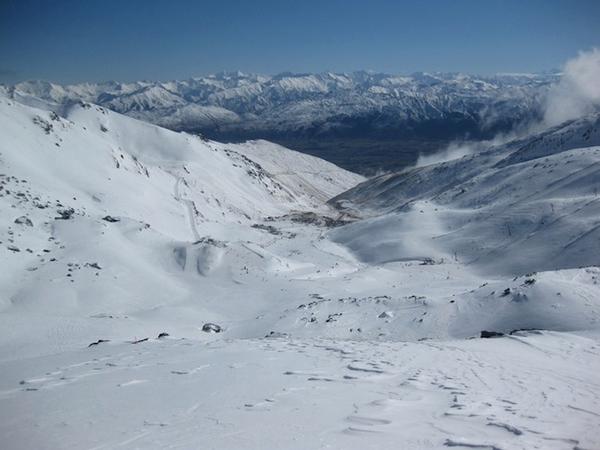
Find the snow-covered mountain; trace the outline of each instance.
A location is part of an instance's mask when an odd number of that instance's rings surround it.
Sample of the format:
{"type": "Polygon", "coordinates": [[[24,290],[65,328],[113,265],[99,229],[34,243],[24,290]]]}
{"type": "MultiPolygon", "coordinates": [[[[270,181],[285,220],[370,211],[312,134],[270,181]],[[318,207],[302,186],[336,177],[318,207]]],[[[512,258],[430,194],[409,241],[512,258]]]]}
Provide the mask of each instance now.
{"type": "Polygon", "coordinates": [[[557,74],[507,74],[485,77],[460,74],[418,73],[406,76],[364,72],[355,73],[283,74],[272,76],[249,75],[241,73],[227,73],[179,81],[119,83],[60,85],[44,82],[23,82],[9,88],[14,98],[23,101],[33,98],[42,99],[54,108],[69,101],[88,101],[127,115],[176,130],[199,131],[211,137],[232,138],[279,137],[380,137],[405,137],[436,133],[441,137],[457,138],[466,135],[490,135],[540,114],[540,104],[550,86],[558,80],[557,74]]]}
{"type": "Polygon", "coordinates": [[[531,271],[571,268],[600,264],[600,115],[592,115],[459,159],[373,178],[334,199],[333,202],[374,218],[356,224],[341,232],[338,238],[352,247],[362,258],[372,262],[420,258],[434,259],[445,258],[459,259],[469,265],[496,273],[521,274],[531,271]]]}
{"type": "MultiPolygon", "coordinates": [[[[600,347],[600,211],[599,205],[600,117],[593,115],[458,159],[368,179],[319,159],[265,141],[225,144],[152,125],[88,102],[98,86],[63,87],[37,83],[35,92],[16,88],[0,96],[0,433],[3,448],[253,448],[334,448],[355,449],[406,448],[594,448],[598,442],[600,347]]],[[[206,105],[181,103],[181,109],[198,107],[213,118],[241,97],[256,95],[257,84],[277,84],[282,92],[316,96],[329,86],[318,76],[253,78],[241,74],[211,78],[222,103],[206,105]]],[[[119,94],[103,100],[150,111],[149,104],[178,102],[185,83],[104,85],[119,94]]],[[[340,89],[354,79],[328,75],[340,89]]],[[[537,78],[522,77],[523,93],[537,78]]],[[[423,76],[420,82],[435,87],[439,82],[423,76]]],[[[476,83],[472,92],[489,89],[476,83]]]]}
{"type": "Polygon", "coordinates": [[[219,268],[228,274],[233,263],[239,272],[244,265],[242,254],[279,266],[287,266],[288,262],[275,256],[268,257],[249,242],[251,235],[262,239],[280,235],[274,227],[260,224],[268,217],[278,217],[302,210],[326,216],[330,211],[324,201],[364,179],[324,161],[262,141],[225,145],[155,127],[90,104],[74,104],[64,117],[27,107],[4,97],[1,104],[3,180],[1,193],[4,260],[11,262],[3,271],[2,309],[44,309],[51,303],[51,312],[62,314],[82,309],[92,314],[103,313],[106,301],[116,301],[121,312],[127,311],[139,301],[151,308],[166,295],[174,302],[190,288],[168,279],[172,270],[203,276],[219,268]],[[77,301],[90,289],[89,282],[106,273],[107,265],[113,266],[114,281],[98,283],[96,300],[77,301]],[[83,285],[71,284],[73,265],[92,268],[83,271],[83,285]],[[125,291],[139,299],[131,302],[118,300],[125,291]],[[59,283],[50,282],[66,269],[68,277],[59,283]],[[28,281],[12,282],[24,274],[28,281]],[[37,295],[41,290],[46,291],[42,299],[37,295]],[[106,271],[94,269],[96,263],[106,271]]]}
{"type": "Polygon", "coordinates": [[[471,139],[488,139],[499,133],[506,133],[543,116],[548,94],[559,80],[559,74],[501,74],[487,77],[452,73],[417,73],[409,75],[391,75],[371,72],[300,74],[284,73],[273,76],[250,75],[236,72],[169,82],[141,81],[137,82],[61,85],[41,81],[23,82],[3,89],[17,101],[59,112],[65,105],[82,100],[152,123],[178,131],[199,133],[209,138],[229,142],[238,142],[250,139],[265,139],[325,159],[354,172],[370,175],[381,170],[399,170],[414,163],[419,155],[435,152],[454,140],[471,139]]]}

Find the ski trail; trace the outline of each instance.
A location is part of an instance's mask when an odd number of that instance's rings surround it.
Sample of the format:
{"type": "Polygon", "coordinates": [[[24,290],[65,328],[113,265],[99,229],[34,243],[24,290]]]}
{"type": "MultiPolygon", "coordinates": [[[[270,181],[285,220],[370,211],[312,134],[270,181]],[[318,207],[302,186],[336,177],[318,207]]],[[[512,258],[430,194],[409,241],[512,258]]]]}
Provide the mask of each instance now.
{"type": "Polygon", "coordinates": [[[174,186],[174,196],[177,201],[181,203],[185,210],[188,220],[190,229],[194,238],[194,242],[200,240],[200,234],[198,231],[195,221],[195,216],[193,202],[190,200],[182,198],[180,192],[180,184],[184,177],[177,177],[174,186]]]}

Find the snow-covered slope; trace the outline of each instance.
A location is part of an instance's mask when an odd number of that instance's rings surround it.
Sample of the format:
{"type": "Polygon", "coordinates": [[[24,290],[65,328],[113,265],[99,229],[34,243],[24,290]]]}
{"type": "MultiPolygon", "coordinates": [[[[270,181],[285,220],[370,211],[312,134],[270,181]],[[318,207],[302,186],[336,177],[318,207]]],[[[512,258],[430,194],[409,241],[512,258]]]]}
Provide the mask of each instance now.
{"type": "Polygon", "coordinates": [[[87,317],[114,311],[124,314],[192,298],[194,286],[208,282],[203,278],[213,273],[231,278],[230,270],[242,270],[244,258],[258,259],[261,265],[290,266],[284,259],[266,254],[249,241],[274,237],[276,229],[259,223],[268,218],[308,211],[326,216],[333,212],[324,201],[364,179],[324,161],[265,142],[251,142],[239,145],[226,145],[163,129],[111,112],[101,107],[84,103],[72,105],[64,118],[2,98],[0,104],[2,178],[0,190],[3,264],[0,308],[7,312],[27,310],[36,314],[71,314],[87,317]]]}
{"type": "Polygon", "coordinates": [[[81,103],[72,105],[63,118],[55,114],[29,108],[5,99],[2,103],[3,140],[5,164],[17,175],[47,184],[35,186],[38,190],[69,192],[69,198],[58,199],[70,207],[93,208],[94,212],[111,210],[114,215],[127,215],[136,219],[148,219],[171,210],[180,211],[177,197],[184,197],[194,204],[197,211],[195,220],[246,220],[284,213],[292,209],[321,207],[324,200],[361,180],[360,176],[342,170],[326,162],[263,141],[239,145],[225,145],[200,139],[184,133],[176,133],[124,117],[97,106],[81,103]],[[71,200],[71,193],[80,194],[80,200],[71,200]]]}
{"type": "Polygon", "coordinates": [[[379,262],[410,258],[452,259],[459,260],[487,273],[522,274],[533,271],[569,268],[600,264],[600,116],[594,115],[460,159],[382,176],[369,180],[336,198],[333,202],[376,217],[339,231],[334,239],[349,245],[364,261],[379,262]]]}
{"type": "Polygon", "coordinates": [[[278,339],[199,342],[172,338],[154,339],[140,344],[108,343],[38,359],[0,365],[0,432],[6,449],[35,448],[39,450],[93,448],[159,449],[295,449],[299,450],[329,448],[354,450],[405,449],[487,449],[526,450],[538,448],[552,450],[596,448],[598,441],[598,340],[562,333],[522,333],[507,338],[450,342],[401,343],[278,339]]]}
{"type": "MultiPolygon", "coordinates": [[[[600,440],[596,424],[600,411],[597,376],[600,365],[600,327],[598,249],[597,165],[600,158],[597,116],[458,160],[368,180],[321,160],[263,141],[223,144],[160,128],[85,102],[64,102],[59,115],[0,96],[0,440],[3,449],[132,448],[361,448],[594,448],[600,440]],[[496,334],[498,339],[472,339],[496,334]]],[[[294,89],[319,93],[324,85],[312,78],[294,89]]],[[[120,86],[121,91],[132,94],[150,85],[120,86]]],[[[288,81],[279,80],[281,89],[289,89],[288,81]]],[[[45,103],[30,97],[27,104],[45,103]]]]}

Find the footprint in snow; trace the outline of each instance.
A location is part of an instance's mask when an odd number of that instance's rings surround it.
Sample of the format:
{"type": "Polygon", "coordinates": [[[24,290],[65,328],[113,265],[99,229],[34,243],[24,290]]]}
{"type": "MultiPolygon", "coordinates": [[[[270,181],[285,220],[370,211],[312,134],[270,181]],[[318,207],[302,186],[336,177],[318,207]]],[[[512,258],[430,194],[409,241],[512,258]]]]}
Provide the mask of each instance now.
{"type": "Polygon", "coordinates": [[[343,433],[352,435],[370,433],[380,433],[380,431],[371,429],[365,429],[354,427],[351,426],[343,430],[343,433]]]}
{"type": "Polygon", "coordinates": [[[130,386],[145,383],[149,380],[135,379],[127,382],[116,385],[119,387],[126,387],[130,386]]]}
{"type": "Polygon", "coordinates": [[[190,370],[172,370],[171,372],[172,374],[181,375],[192,375],[208,367],[210,367],[210,364],[206,364],[201,366],[200,366],[190,370]]]}
{"type": "Polygon", "coordinates": [[[491,422],[487,423],[488,426],[492,426],[502,428],[511,433],[518,436],[523,434],[523,431],[516,427],[505,423],[495,422],[491,422]]]}
{"type": "Polygon", "coordinates": [[[392,423],[392,421],[387,419],[382,419],[369,417],[359,416],[348,416],[346,419],[347,421],[361,425],[371,426],[380,425],[388,425],[392,423]]]}
{"type": "Polygon", "coordinates": [[[364,372],[369,373],[383,374],[384,372],[383,370],[376,368],[371,368],[361,367],[357,365],[353,364],[347,364],[347,369],[354,371],[364,372]]]}
{"type": "Polygon", "coordinates": [[[295,375],[304,376],[315,377],[319,377],[323,374],[317,372],[297,371],[286,371],[282,373],[285,375],[295,375]]]}
{"type": "Polygon", "coordinates": [[[444,442],[444,446],[451,447],[459,447],[479,449],[486,450],[501,450],[500,448],[492,444],[482,443],[471,442],[463,440],[456,440],[448,439],[444,442]]]}
{"type": "Polygon", "coordinates": [[[311,377],[307,378],[307,381],[320,381],[331,382],[335,381],[334,379],[325,377],[311,377]]]}

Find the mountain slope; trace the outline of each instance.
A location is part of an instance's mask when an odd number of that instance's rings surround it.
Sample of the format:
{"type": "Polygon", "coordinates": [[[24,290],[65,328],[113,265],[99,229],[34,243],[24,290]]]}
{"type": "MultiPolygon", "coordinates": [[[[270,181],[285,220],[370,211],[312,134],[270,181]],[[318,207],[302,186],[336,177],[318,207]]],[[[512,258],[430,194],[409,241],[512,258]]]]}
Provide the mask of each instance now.
{"type": "Polygon", "coordinates": [[[349,73],[292,74],[286,73],[270,76],[227,73],[179,81],[61,85],[42,82],[23,82],[7,89],[16,100],[40,106],[40,98],[50,109],[58,111],[64,104],[82,99],[130,116],[176,130],[199,132],[213,139],[226,140],[269,139],[320,156],[356,171],[366,172],[383,167],[402,167],[414,161],[419,153],[430,152],[454,139],[489,138],[540,116],[548,91],[558,80],[558,74],[542,75],[512,74],[484,77],[460,74],[420,73],[404,76],[362,72],[349,73]]]}
{"type": "Polygon", "coordinates": [[[533,271],[596,265],[600,263],[597,251],[600,246],[600,116],[594,115],[460,159],[374,178],[337,197],[333,203],[377,217],[343,229],[335,239],[347,243],[366,260],[375,261],[411,258],[453,258],[493,273],[518,274],[533,271]],[[417,232],[410,245],[402,241],[408,230],[417,232]],[[383,246],[387,247],[384,252],[377,250],[383,246]]]}
{"type": "Polygon", "coordinates": [[[349,173],[321,160],[263,142],[243,145],[226,145],[202,140],[191,135],[175,133],[124,117],[90,104],[76,104],[70,107],[64,119],[52,113],[37,112],[13,102],[3,101],[3,123],[6,129],[4,145],[8,147],[20,145],[22,149],[17,157],[14,150],[5,156],[6,162],[18,174],[27,176],[27,170],[39,172],[41,166],[49,171],[43,176],[52,178],[52,184],[88,184],[86,196],[111,197],[107,202],[120,214],[126,209],[140,219],[143,214],[135,210],[134,198],[140,194],[130,190],[137,181],[141,186],[134,189],[148,190],[159,184],[164,191],[145,194],[155,202],[164,200],[166,210],[176,203],[172,196],[174,182],[180,180],[182,190],[187,190],[207,220],[228,215],[229,220],[281,213],[294,209],[320,206],[323,198],[327,198],[360,180],[360,176],[349,173]],[[284,176],[276,175],[290,171],[293,166],[300,174],[309,172],[323,175],[301,185],[292,181],[288,185],[284,176]],[[204,185],[202,191],[188,187],[202,181],[204,185]],[[51,166],[57,159],[70,165],[51,166]],[[260,154],[258,161],[253,160],[251,153],[260,154]],[[171,189],[164,189],[161,183],[171,184],[171,189]],[[35,161],[40,167],[33,167],[28,161],[35,161]]]}
{"type": "Polygon", "coordinates": [[[2,184],[0,199],[2,206],[1,233],[3,266],[0,308],[8,312],[27,311],[55,315],[58,321],[65,314],[93,316],[114,308],[122,313],[153,308],[164,301],[171,304],[193,296],[191,286],[208,282],[201,278],[222,269],[224,277],[230,269],[231,257],[237,267],[239,254],[272,263],[245,240],[263,240],[272,234],[251,226],[269,216],[274,217],[305,210],[326,215],[332,212],[323,201],[364,179],[324,161],[264,142],[255,142],[242,145],[226,145],[163,129],[131,119],[90,104],[74,104],[64,117],[30,108],[5,98],[0,100],[2,184]]]}
{"type": "MultiPolygon", "coordinates": [[[[598,147],[597,118],[584,120],[458,160],[367,180],[324,161],[263,141],[223,144],[160,128],[85,102],[66,102],[59,115],[0,96],[0,436],[6,449],[129,448],[233,448],[445,448],[594,448],[600,437],[595,421],[600,413],[597,374],[600,363],[599,267],[576,267],[597,263],[596,198],[598,147]]],[[[313,80],[295,87],[299,90],[318,90],[322,86],[313,80]]],[[[144,86],[127,86],[132,93],[144,86]]]]}

